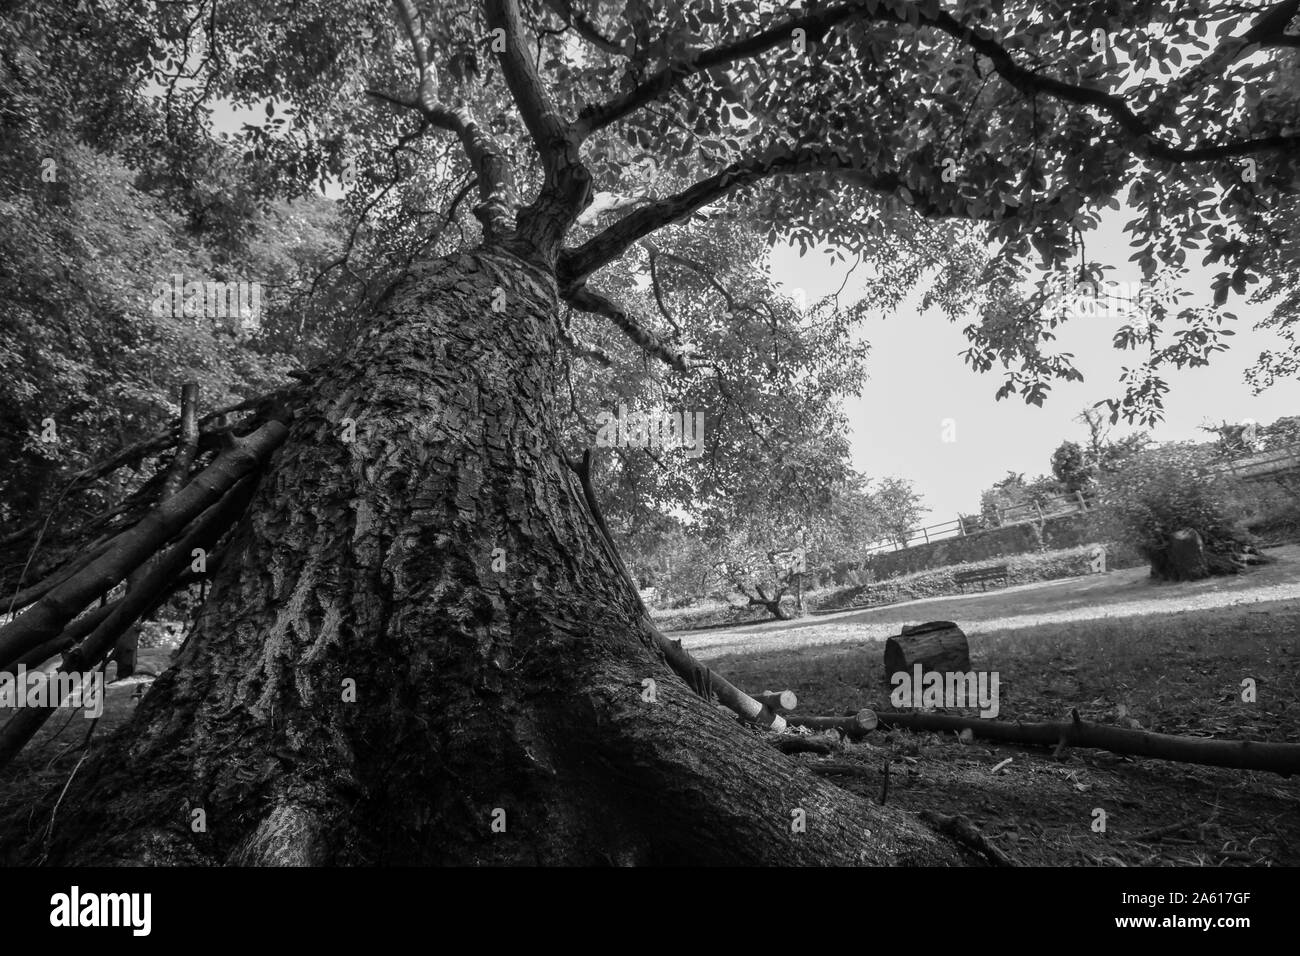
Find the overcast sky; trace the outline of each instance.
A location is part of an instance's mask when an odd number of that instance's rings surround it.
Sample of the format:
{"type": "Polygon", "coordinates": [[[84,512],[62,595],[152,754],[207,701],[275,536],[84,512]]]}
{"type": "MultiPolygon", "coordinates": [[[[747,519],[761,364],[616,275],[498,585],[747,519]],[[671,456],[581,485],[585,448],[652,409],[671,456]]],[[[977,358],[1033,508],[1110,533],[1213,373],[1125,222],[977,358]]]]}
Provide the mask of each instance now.
{"type": "MultiPolygon", "coordinates": [[[[1084,382],[1055,383],[1042,409],[1026,405],[1017,395],[997,402],[993,395],[1002,382],[1000,366],[981,376],[964,364],[960,354],[969,344],[961,330],[965,322],[949,323],[939,311],[921,313],[910,303],[888,317],[874,317],[862,324],[861,335],[871,346],[868,381],[860,398],[849,398],[845,406],[852,425],[853,466],[870,477],[895,475],[913,480],[932,513],[925,523],[936,523],[978,510],[979,493],[1011,469],[1031,477],[1050,472],[1050,454],[1063,439],[1084,440],[1086,428],[1073,420],[1085,406],[1123,393],[1118,381],[1122,367],[1139,365],[1140,353],[1112,349],[1111,333],[1127,321],[1118,317],[1075,318],[1060,329],[1055,350],[1073,352],[1084,382]],[[956,442],[942,442],[942,421],[954,419],[956,442]]],[[[1196,427],[1204,422],[1250,418],[1262,424],[1285,415],[1300,414],[1300,381],[1282,381],[1255,397],[1242,375],[1262,350],[1274,344],[1275,336],[1252,329],[1269,308],[1249,305],[1234,295],[1226,308],[1238,316],[1229,352],[1216,354],[1208,367],[1167,371],[1166,420],[1151,432],[1158,441],[1209,438],[1196,427]]],[[[828,265],[828,258],[817,250],[800,259],[797,249],[778,248],[772,258],[774,279],[788,288],[803,287],[812,301],[839,288],[849,264],[828,265]]],[[[1086,239],[1089,256],[1115,267],[1108,279],[1135,282],[1141,277],[1122,230],[1125,217],[1117,211],[1086,239]]],[[[1210,283],[1217,267],[1199,267],[1203,255],[1189,256],[1189,273],[1179,286],[1204,296],[1202,301],[1183,300],[1184,306],[1211,302],[1210,283]]],[[[861,268],[840,297],[847,304],[864,287],[861,268]]],[[[1115,438],[1133,430],[1121,424],[1115,427],[1115,438]]]]}

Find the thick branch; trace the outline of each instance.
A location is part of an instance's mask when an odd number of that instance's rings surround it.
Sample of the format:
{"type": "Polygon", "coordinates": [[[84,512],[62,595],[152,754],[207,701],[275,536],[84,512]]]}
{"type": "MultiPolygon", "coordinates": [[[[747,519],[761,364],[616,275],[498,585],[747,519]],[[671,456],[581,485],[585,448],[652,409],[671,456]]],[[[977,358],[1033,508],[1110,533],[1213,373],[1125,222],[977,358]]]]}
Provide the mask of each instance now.
{"type": "Polygon", "coordinates": [[[477,176],[480,201],[473,211],[482,224],[488,239],[510,235],[513,228],[512,214],[514,205],[513,178],[505,157],[495,142],[478,124],[469,108],[465,106],[453,108],[440,104],[429,110],[422,103],[409,101],[372,88],[366,94],[388,103],[420,112],[431,125],[456,134],[477,176]]]}
{"type": "Polygon", "coordinates": [[[499,56],[509,89],[542,160],[545,177],[540,193],[518,214],[515,237],[523,255],[554,265],[564,236],[591,198],[591,176],[581,161],[579,140],[570,124],[560,116],[527,51],[527,39],[516,0],[486,0],[487,17],[494,30],[504,35],[505,48],[499,56]]]}
{"type": "Polygon", "coordinates": [[[605,52],[613,54],[622,54],[624,51],[622,46],[605,36],[594,22],[584,13],[575,7],[573,0],[546,0],[547,5],[583,38],[605,52]]]}
{"type": "Polygon", "coordinates": [[[1198,162],[1236,157],[1263,151],[1300,146],[1300,136],[1272,136],[1187,148],[1175,147],[1159,139],[1148,122],[1134,113],[1122,96],[1091,87],[1070,83],[1046,76],[1018,65],[1001,43],[963,24],[945,11],[940,10],[933,21],[938,28],[992,61],[995,71],[1017,90],[1030,96],[1041,93],[1069,103],[1094,107],[1111,117],[1123,131],[1137,155],[1177,163],[1198,162]]]}
{"type": "Polygon", "coordinates": [[[422,21],[413,0],[395,0],[395,6],[408,38],[412,45],[418,76],[418,100],[423,111],[432,112],[438,109],[438,84],[436,67],[433,61],[431,45],[424,30],[422,21]]]}
{"type": "MultiPolygon", "coordinates": [[[[821,146],[804,146],[785,150],[771,149],[764,155],[743,159],[678,193],[642,207],[620,219],[578,247],[564,251],[560,256],[559,275],[562,289],[569,284],[578,284],[602,266],[620,257],[633,243],[670,224],[684,220],[696,211],[721,199],[736,189],[772,176],[824,172],[884,193],[895,193],[906,184],[893,172],[874,173],[853,167],[838,150],[821,146]]],[[[953,211],[919,190],[910,190],[916,211],[928,215],[940,215],[953,211]]]]}
{"type": "Polygon", "coordinates": [[[680,352],[661,340],[655,333],[639,323],[624,310],[608,298],[584,286],[566,292],[566,300],[575,308],[609,318],[636,344],[682,374],[688,374],[692,366],[692,357],[687,353],[680,352]]]}
{"type": "Polygon", "coordinates": [[[781,44],[789,43],[794,29],[803,29],[809,35],[818,35],[830,26],[857,17],[869,15],[859,2],[832,7],[812,14],[792,18],[744,39],[699,52],[670,63],[630,90],[600,105],[588,106],[581,111],[575,125],[579,137],[583,138],[666,96],[684,79],[705,70],[757,55],[781,44]]]}
{"type": "Polygon", "coordinates": [[[516,0],[486,0],[485,6],[489,27],[504,34],[504,49],[499,56],[506,82],[527,129],[547,168],[563,154],[568,124],[562,119],[541,80],[527,51],[527,40],[516,0]]]}

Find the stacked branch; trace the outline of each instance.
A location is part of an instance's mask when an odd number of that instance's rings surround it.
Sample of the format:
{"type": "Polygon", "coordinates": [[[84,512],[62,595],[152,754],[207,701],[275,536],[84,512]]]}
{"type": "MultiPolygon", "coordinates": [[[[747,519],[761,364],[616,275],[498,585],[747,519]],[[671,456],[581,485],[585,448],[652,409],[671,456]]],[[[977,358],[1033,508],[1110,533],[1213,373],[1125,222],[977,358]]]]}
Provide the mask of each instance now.
{"type": "MultiPolygon", "coordinates": [[[[151,612],[172,592],[169,587],[190,564],[193,550],[197,548],[209,549],[242,514],[249,502],[256,485],[255,477],[246,473],[195,519],[179,539],[148,565],[147,570],[122,598],[85,616],[94,619],[93,627],[67,628],[60,643],[70,644],[55,674],[86,674],[104,662],[120,638],[138,618],[151,612]],[[84,638],[75,636],[86,631],[84,638]]],[[[55,707],[29,707],[18,711],[0,731],[0,770],[7,766],[52,714],[55,707]]]]}
{"type": "Polygon", "coordinates": [[[260,466],[288,434],[285,423],[273,419],[245,438],[233,440],[211,465],[192,480],[182,491],[160,504],[141,522],[116,536],[96,559],[55,587],[14,620],[0,628],[0,667],[7,667],[25,653],[56,636],[81,611],[100,596],[107,593],[183,531],[187,524],[223,497],[241,479],[260,466]]]}
{"type": "MultiPolygon", "coordinates": [[[[159,498],[150,510],[129,527],[94,541],[79,557],[58,568],[45,579],[14,595],[13,606],[26,609],[0,629],[0,671],[15,672],[19,666],[34,668],[57,654],[64,655],[56,674],[84,674],[104,664],[115,649],[128,668],[134,651],[133,627],[138,620],[153,613],[171,594],[199,578],[190,570],[195,550],[211,553],[244,513],[257,485],[257,475],[287,435],[290,412],[284,405],[264,405],[255,419],[266,419],[242,437],[230,428],[220,430],[222,446],[211,462],[191,476],[192,466],[202,453],[203,433],[197,414],[197,387],[187,385],[183,394],[178,450],[158,481],[159,498]],[[124,583],[124,593],[110,602],[106,598],[124,583]]],[[[0,769],[7,765],[50,716],[53,708],[24,708],[0,730],[0,769]]]]}
{"type": "Polygon", "coordinates": [[[37,601],[56,585],[87,566],[120,532],[142,521],[156,503],[182,487],[193,470],[208,468],[232,436],[244,436],[272,417],[283,417],[284,410],[298,404],[303,386],[297,383],[217,410],[201,417],[187,418],[183,391],[181,419],[176,426],[158,433],[80,471],[65,484],[47,516],[0,537],[0,584],[6,596],[0,603],[0,612],[12,613],[37,601]],[[143,462],[180,446],[179,451],[122,501],[91,514],[78,514],[75,507],[60,515],[61,506],[99,481],[127,466],[139,470],[143,462]],[[242,411],[250,413],[232,426],[227,422],[242,411]],[[189,441],[197,429],[197,440],[189,441]]]}

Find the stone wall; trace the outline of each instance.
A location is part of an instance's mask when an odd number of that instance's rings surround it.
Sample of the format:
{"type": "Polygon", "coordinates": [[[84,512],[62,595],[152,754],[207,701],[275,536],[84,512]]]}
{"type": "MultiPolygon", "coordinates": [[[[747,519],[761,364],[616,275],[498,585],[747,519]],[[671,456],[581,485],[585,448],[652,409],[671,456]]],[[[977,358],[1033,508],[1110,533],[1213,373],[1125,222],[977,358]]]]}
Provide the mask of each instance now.
{"type": "MultiPolygon", "coordinates": [[[[1036,521],[913,546],[903,550],[877,554],[869,559],[867,566],[877,581],[901,574],[1028,553],[1066,549],[1096,542],[1098,538],[1093,526],[1092,512],[1056,516],[1045,519],[1040,526],[1036,521]]],[[[1107,544],[1107,568],[1127,567],[1142,563],[1140,557],[1116,546],[1107,544]]]]}

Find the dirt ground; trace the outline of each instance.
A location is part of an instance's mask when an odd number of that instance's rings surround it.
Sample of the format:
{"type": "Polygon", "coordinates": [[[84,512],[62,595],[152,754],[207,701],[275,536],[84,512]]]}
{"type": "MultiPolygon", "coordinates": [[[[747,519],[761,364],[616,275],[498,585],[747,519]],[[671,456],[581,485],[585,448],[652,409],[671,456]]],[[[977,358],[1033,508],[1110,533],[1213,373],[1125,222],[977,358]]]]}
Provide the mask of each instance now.
{"type": "MultiPolygon", "coordinates": [[[[934,600],[745,630],[747,639],[727,630],[678,635],[713,668],[746,690],[795,690],[801,714],[840,715],[865,707],[889,712],[882,641],[903,623],[955,619],[970,637],[972,668],[1000,673],[1000,720],[1062,720],[1075,708],[1084,720],[1172,734],[1300,744],[1300,548],[1274,549],[1280,562],[1234,579],[1179,585],[1151,585],[1142,573],[1122,572],[975,596],[934,600]],[[1254,679],[1258,700],[1243,701],[1242,680],[1254,679]]],[[[992,844],[1021,865],[1300,865],[1300,779],[1074,749],[1055,759],[1049,750],[961,740],[954,734],[876,732],[858,744],[832,738],[837,750],[827,758],[803,753],[794,758],[810,765],[847,763],[852,773],[826,773],[829,779],[872,800],[968,818],[992,844]],[[1097,831],[1098,810],[1105,812],[1105,832],[1097,831]]]]}

